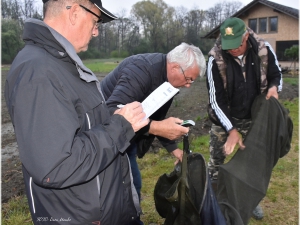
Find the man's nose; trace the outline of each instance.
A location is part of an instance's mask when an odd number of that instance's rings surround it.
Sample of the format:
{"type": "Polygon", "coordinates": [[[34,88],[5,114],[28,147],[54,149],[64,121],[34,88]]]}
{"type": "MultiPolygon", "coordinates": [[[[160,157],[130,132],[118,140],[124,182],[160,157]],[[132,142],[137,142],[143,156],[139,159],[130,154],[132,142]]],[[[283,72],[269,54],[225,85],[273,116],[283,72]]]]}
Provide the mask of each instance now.
{"type": "Polygon", "coordinates": [[[93,35],[92,33],[93,37],[97,37],[99,34],[99,29],[96,27],[94,27],[93,31],[93,35]]]}

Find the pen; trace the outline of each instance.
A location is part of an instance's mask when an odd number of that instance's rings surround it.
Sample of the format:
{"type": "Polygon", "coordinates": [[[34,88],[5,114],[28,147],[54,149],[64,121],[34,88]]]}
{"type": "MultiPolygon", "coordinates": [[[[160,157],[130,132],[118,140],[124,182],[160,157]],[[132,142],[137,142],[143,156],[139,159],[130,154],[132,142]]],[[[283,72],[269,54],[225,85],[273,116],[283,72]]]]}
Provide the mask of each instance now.
{"type": "Polygon", "coordinates": [[[116,106],[121,109],[122,108],[126,105],[120,104],[116,106]]]}

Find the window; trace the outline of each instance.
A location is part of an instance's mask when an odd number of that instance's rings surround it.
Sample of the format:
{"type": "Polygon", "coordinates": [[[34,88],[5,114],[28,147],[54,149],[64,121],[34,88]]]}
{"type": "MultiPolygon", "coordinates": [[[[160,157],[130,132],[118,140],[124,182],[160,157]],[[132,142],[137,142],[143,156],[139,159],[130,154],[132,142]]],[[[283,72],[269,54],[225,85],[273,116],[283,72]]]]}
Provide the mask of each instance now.
{"type": "Polygon", "coordinates": [[[289,59],[284,56],[284,54],[285,50],[295,45],[299,45],[299,41],[297,40],[293,40],[295,41],[276,41],[276,51],[277,59],[281,61],[288,61],[289,59]]]}
{"type": "Polygon", "coordinates": [[[269,24],[270,28],[269,31],[272,32],[277,32],[278,22],[278,18],[276,17],[270,17],[269,20],[269,24]]]}
{"type": "Polygon", "coordinates": [[[257,19],[249,19],[249,28],[252,29],[256,34],[257,30],[257,19]]]}
{"type": "Polygon", "coordinates": [[[267,18],[260,18],[259,21],[259,33],[266,33],[267,31],[267,18]]]}

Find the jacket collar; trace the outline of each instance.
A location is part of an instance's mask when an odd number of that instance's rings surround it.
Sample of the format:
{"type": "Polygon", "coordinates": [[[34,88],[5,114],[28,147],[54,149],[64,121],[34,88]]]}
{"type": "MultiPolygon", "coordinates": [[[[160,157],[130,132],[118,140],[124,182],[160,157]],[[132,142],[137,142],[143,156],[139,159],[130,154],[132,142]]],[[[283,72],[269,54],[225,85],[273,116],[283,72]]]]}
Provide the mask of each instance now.
{"type": "MultiPolygon", "coordinates": [[[[30,26],[30,24],[34,24],[40,26],[46,27],[50,32],[55,40],[61,46],[57,46],[57,50],[60,55],[62,55],[67,54],[74,62],[79,73],[81,79],[87,82],[91,82],[94,81],[99,82],[98,78],[95,75],[91,70],[84,65],[82,61],[77,54],[73,46],[68,40],[55,30],[42,21],[40,20],[30,18],[25,21],[25,26],[30,26]]],[[[41,34],[42,31],[37,27],[35,29],[33,28],[37,36],[40,35],[44,38],[37,40],[42,44],[46,44],[47,41],[52,41],[45,34],[41,34]],[[44,40],[45,38],[46,36],[49,40],[44,40]]],[[[24,40],[29,38],[30,39],[34,39],[35,42],[35,36],[31,36],[33,35],[24,33],[23,38],[24,40]],[[25,36],[29,35],[29,37],[25,36]]]]}

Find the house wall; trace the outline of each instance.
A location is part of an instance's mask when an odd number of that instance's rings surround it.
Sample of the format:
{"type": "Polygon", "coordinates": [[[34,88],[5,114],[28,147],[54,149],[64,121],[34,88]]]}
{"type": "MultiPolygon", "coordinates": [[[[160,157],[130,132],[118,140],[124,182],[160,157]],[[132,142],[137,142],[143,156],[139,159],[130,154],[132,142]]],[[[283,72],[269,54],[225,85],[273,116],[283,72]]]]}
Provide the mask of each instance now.
{"type": "Polygon", "coordinates": [[[269,7],[262,4],[257,4],[249,10],[247,11],[247,15],[242,15],[238,17],[241,19],[248,25],[249,19],[255,19],[278,16],[278,27],[277,32],[267,33],[258,33],[258,35],[266,40],[271,44],[275,51],[276,51],[276,41],[284,41],[299,40],[299,20],[298,20],[283,13],[273,11],[273,9],[269,7]]]}

